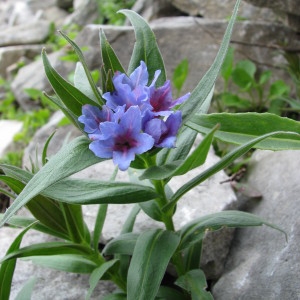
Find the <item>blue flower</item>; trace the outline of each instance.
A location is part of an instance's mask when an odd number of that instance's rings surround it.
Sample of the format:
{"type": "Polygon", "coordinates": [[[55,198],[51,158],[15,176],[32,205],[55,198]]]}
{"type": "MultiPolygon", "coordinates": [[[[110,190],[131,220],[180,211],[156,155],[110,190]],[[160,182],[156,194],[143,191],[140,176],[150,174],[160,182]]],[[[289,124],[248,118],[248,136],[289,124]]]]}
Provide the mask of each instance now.
{"type": "Polygon", "coordinates": [[[132,74],[129,77],[125,74],[120,72],[116,72],[113,78],[113,82],[115,90],[112,92],[107,92],[103,94],[103,98],[107,101],[106,105],[113,110],[120,106],[125,106],[125,110],[132,106],[139,106],[142,113],[151,108],[149,101],[149,97],[150,91],[153,87],[161,71],[156,71],[154,78],[150,86],[147,86],[149,78],[149,75],[145,63],[141,60],[140,66],[136,68],[132,74]]]}
{"type": "Polygon", "coordinates": [[[166,121],[159,118],[154,118],[149,121],[145,124],[145,128],[144,131],[153,137],[155,141],[154,144],[155,147],[166,148],[175,148],[176,137],[179,129],[181,125],[182,119],[181,112],[177,111],[176,113],[170,114],[166,121]]]}
{"type": "Polygon", "coordinates": [[[138,106],[131,106],[120,118],[117,122],[104,122],[100,123],[100,129],[101,133],[98,139],[92,141],[89,147],[92,152],[97,156],[103,158],[112,158],[114,163],[118,166],[120,170],[126,170],[134,159],[136,154],[141,154],[151,149],[154,144],[154,140],[152,136],[146,133],[141,132],[141,121],[142,119],[140,110],[138,106]]]}

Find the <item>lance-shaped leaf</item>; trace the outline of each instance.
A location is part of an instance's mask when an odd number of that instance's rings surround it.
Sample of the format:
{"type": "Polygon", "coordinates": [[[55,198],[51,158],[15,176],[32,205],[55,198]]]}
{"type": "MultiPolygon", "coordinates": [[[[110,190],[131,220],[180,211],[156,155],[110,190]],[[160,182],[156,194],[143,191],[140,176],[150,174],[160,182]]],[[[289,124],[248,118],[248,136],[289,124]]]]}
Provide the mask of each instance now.
{"type": "Polygon", "coordinates": [[[226,56],[234,24],[237,16],[240,0],[237,0],[234,9],[233,14],[230,20],[225,33],[217,55],[213,63],[210,68],[198,84],[191,94],[188,100],[181,105],[180,109],[182,112],[183,119],[183,123],[185,123],[192,117],[194,113],[200,112],[202,113],[206,113],[209,106],[205,101],[213,90],[216,79],[222,66],[224,60],[226,56]]]}
{"type": "Polygon", "coordinates": [[[215,164],[192,179],[185,184],[177,190],[171,198],[169,203],[163,207],[163,211],[165,212],[173,210],[175,206],[178,201],[182,196],[193,188],[207,179],[216,173],[229,166],[232,162],[246,153],[255,145],[265,139],[273,136],[285,134],[288,135],[295,135],[300,137],[300,135],[296,133],[292,132],[284,132],[278,131],[276,132],[269,133],[251,140],[248,142],[238,147],[224,156],[224,157],[215,164]]]}
{"type": "Polygon", "coordinates": [[[72,243],[64,242],[49,242],[47,243],[43,243],[35,244],[21,248],[11,252],[1,259],[0,262],[1,264],[6,261],[13,259],[34,256],[57,255],[71,254],[76,255],[88,256],[92,256],[94,253],[91,248],[86,246],[72,243]]]}
{"type": "Polygon", "coordinates": [[[97,157],[88,149],[89,142],[88,138],[83,137],[78,137],[68,144],[62,147],[58,153],[49,160],[47,164],[42,167],[38,173],[36,173],[17,198],[7,210],[0,224],[2,227],[6,221],[19,209],[25,205],[34,197],[43,191],[48,187],[73,174],[96,163],[104,160],[97,157]]]}
{"type": "Polygon", "coordinates": [[[86,300],[88,300],[91,298],[92,294],[98,283],[101,278],[119,261],[115,259],[104,263],[99,267],[94,269],[94,270],[91,275],[89,281],[90,287],[86,296],[86,300]]]}
{"type": "MultiPolygon", "coordinates": [[[[12,280],[15,268],[16,263],[16,259],[13,259],[8,261],[4,261],[1,265],[0,270],[0,299],[3,300],[8,300],[9,298],[11,287],[12,280]]],[[[27,227],[19,234],[11,245],[6,253],[6,256],[16,251],[18,251],[24,235],[31,228],[37,223],[35,222],[33,223],[32,223],[27,227]]]]}
{"type": "Polygon", "coordinates": [[[73,48],[77,55],[83,67],[87,78],[91,88],[94,94],[94,96],[98,101],[99,104],[102,105],[104,104],[104,101],[99,90],[94,81],[86,63],[82,52],[81,50],[75,42],[70,39],[67,35],[62,32],[59,33],[68,41],[68,42],[73,48]]]}
{"type": "Polygon", "coordinates": [[[207,285],[206,279],[205,275],[203,271],[199,269],[194,269],[196,270],[192,270],[180,277],[174,283],[190,293],[192,298],[192,300],[213,300],[213,296],[210,292],[206,291],[207,285]]]}
{"type": "Polygon", "coordinates": [[[36,281],[36,278],[34,277],[28,280],[19,292],[15,298],[15,300],[24,300],[31,299],[31,295],[36,281]]]}
{"type": "Polygon", "coordinates": [[[235,228],[239,228],[266,225],[270,227],[280,231],[284,233],[287,239],[286,233],[280,228],[266,221],[255,215],[249,213],[238,211],[225,211],[217,213],[211,214],[194,220],[183,226],[179,232],[181,239],[180,248],[181,250],[197,242],[203,238],[204,234],[207,229],[211,231],[219,230],[223,227],[235,228]]]}
{"type": "Polygon", "coordinates": [[[62,255],[55,255],[37,256],[33,256],[25,259],[27,260],[31,260],[34,264],[49,268],[66,272],[74,273],[89,274],[97,267],[97,264],[91,260],[81,255],[73,254],[64,254],[62,255]]]}
{"type": "Polygon", "coordinates": [[[161,70],[161,73],[159,77],[156,82],[158,86],[162,86],[166,80],[166,74],[163,60],[159,49],[156,40],[155,36],[152,30],[145,20],[140,16],[136,12],[128,10],[120,10],[120,12],[128,17],[134,28],[135,32],[136,40],[131,58],[128,69],[128,74],[130,74],[140,65],[140,61],[144,61],[147,66],[149,74],[149,81],[151,82],[154,76],[156,70],[161,70]]]}
{"type": "Polygon", "coordinates": [[[122,73],[126,73],[121,63],[118,58],[113,49],[109,43],[103,31],[104,30],[100,30],[100,42],[102,59],[106,73],[108,73],[110,69],[113,73],[113,75],[116,71],[120,71],[122,73]]]}
{"type": "MultiPolygon", "coordinates": [[[[287,118],[280,117],[276,115],[268,113],[259,114],[259,113],[217,113],[208,115],[200,114],[196,115],[186,124],[199,132],[208,133],[216,124],[220,124],[220,129],[216,132],[215,137],[216,137],[223,141],[236,144],[243,144],[256,137],[276,131],[285,131],[294,132],[300,134],[300,122],[287,118]]],[[[284,149],[296,150],[300,149],[300,135],[285,135],[284,133],[281,135],[272,136],[254,145],[255,148],[273,150],[286,150],[284,149]]]]}
{"type": "Polygon", "coordinates": [[[126,182],[107,182],[94,180],[72,179],[66,179],[58,183],[44,191],[43,194],[52,198],[58,201],[74,204],[107,204],[111,203],[116,204],[134,203],[146,201],[156,198],[158,196],[154,189],[148,186],[126,182]]]}
{"type": "Polygon", "coordinates": [[[45,49],[42,52],[42,57],[44,65],[45,72],[49,81],[55,92],[64,104],[71,112],[77,116],[79,116],[82,114],[81,109],[84,104],[88,104],[95,105],[96,103],[71,84],[65,80],[62,76],[58,74],[54,68],[51,65],[46,54],[45,49]]]}
{"type": "Polygon", "coordinates": [[[132,255],[138,238],[140,234],[129,232],[131,233],[125,233],[113,239],[109,242],[106,245],[103,250],[103,254],[106,255],[112,255],[119,254],[132,255]]]}
{"type": "Polygon", "coordinates": [[[137,241],[132,258],[128,272],[127,290],[128,296],[127,300],[150,300],[155,299],[157,293],[168,264],[171,258],[175,252],[180,241],[179,236],[173,232],[158,229],[145,232],[140,235],[137,241]]]}

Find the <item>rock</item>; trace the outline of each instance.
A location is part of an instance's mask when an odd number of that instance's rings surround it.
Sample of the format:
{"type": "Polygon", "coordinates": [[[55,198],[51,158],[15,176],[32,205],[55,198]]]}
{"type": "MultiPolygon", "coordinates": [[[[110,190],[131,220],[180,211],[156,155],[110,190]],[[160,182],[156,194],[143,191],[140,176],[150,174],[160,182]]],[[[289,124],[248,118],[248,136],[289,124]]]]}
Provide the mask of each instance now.
{"type": "Polygon", "coordinates": [[[40,18],[42,19],[44,18],[54,24],[56,28],[62,27],[63,23],[64,25],[65,19],[69,16],[68,12],[61,8],[54,6],[53,6],[43,10],[43,12],[40,18]]]}
{"type": "Polygon", "coordinates": [[[75,0],[56,0],[56,3],[57,7],[61,8],[65,10],[71,9],[73,6],[73,1],[75,0]]]}
{"type": "Polygon", "coordinates": [[[4,31],[0,32],[0,47],[6,46],[17,45],[34,44],[43,43],[49,35],[49,31],[50,23],[46,21],[36,21],[16,26],[9,27],[4,31]]]}
{"type": "MultiPolygon", "coordinates": [[[[175,67],[184,59],[187,59],[189,64],[189,70],[187,79],[182,89],[182,93],[193,90],[198,82],[212,63],[218,51],[220,42],[227,26],[227,22],[190,17],[176,17],[172,18],[164,18],[158,19],[151,23],[154,32],[166,66],[168,77],[171,78],[175,67]]],[[[274,48],[282,46],[282,41],[286,40],[290,48],[300,49],[300,44],[298,38],[295,33],[287,28],[283,28],[279,25],[274,24],[245,21],[236,23],[233,34],[232,41],[236,50],[236,60],[245,59],[250,59],[258,63],[258,68],[264,69],[266,65],[273,72],[274,80],[277,78],[286,79],[289,83],[289,76],[283,71],[278,69],[278,65],[285,61],[280,55],[274,56],[274,48]]],[[[91,63],[92,70],[100,67],[99,32],[99,28],[103,29],[108,39],[125,68],[129,61],[134,43],[134,35],[131,27],[125,27],[98,25],[87,25],[77,37],[77,41],[80,46],[88,45],[88,50],[84,53],[91,63]]]]}
{"type": "MultiPolygon", "coordinates": [[[[185,13],[192,16],[200,16],[205,18],[214,19],[225,19],[231,16],[233,8],[237,0],[225,0],[221,1],[215,0],[170,0],[173,6],[185,13]]],[[[240,5],[239,12],[239,16],[248,20],[254,21],[260,20],[260,21],[268,19],[274,21],[276,20],[276,16],[269,8],[259,9],[242,1],[240,5]]]]}
{"type": "Polygon", "coordinates": [[[0,142],[0,158],[4,156],[5,152],[12,148],[13,146],[13,139],[15,135],[16,134],[22,130],[23,124],[22,122],[11,120],[0,120],[1,144],[0,142]]]}
{"type": "MultiPolygon", "coordinates": [[[[43,64],[41,59],[40,59],[20,69],[16,76],[11,84],[11,88],[18,102],[22,108],[26,111],[34,108],[38,104],[32,101],[29,96],[23,89],[32,88],[47,92],[52,92],[50,84],[45,74],[43,64]]],[[[52,53],[48,55],[49,60],[54,68],[64,77],[66,78],[70,72],[75,69],[75,65],[73,62],[63,61],[59,58],[66,54],[65,49],[61,49],[60,51],[52,53]]]]}
{"type": "Polygon", "coordinates": [[[273,9],[276,14],[281,17],[282,20],[289,26],[293,29],[298,32],[300,31],[300,24],[299,17],[300,19],[299,6],[299,2],[296,0],[271,0],[266,1],[264,0],[245,0],[245,1],[250,3],[253,5],[260,7],[265,7],[273,9]]]}
{"type": "Polygon", "coordinates": [[[42,45],[21,45],[23,46],[18,45],[20,46],[15,46],[1,47],[0,50],[0,75],[4,78],[6,78],[8,74],[7,73],[7,68],[12,65],[19,61],[23,58],[30,60],[32,60],[38,55],[40,55],[42,49],[42,45]]]}
{"type": "Polygon", "coordinates": [[[65,25],[69,25],[74,23],[80,26],[84,26],[84,25],[93,23],[98,17],[98,6],[96,1],[92,0],[80,0],[78,3],[78,1],[74,3],[74,12],[68,17],[66,19],[64,23],[65,25]]]}
{"type": "Polygon", "coordinates": [[[298,214],[300,207],[299,197],[300,189],[298,180],[300,167],[299,151],[285,151],[279,152],[257,151],[251,159],[248,178],[246,182],[262,193],[263,198],[260,202],[248,207],[248,211],[284,229],[288,236],[288,243],[282,233],[270,228],[250,228],[238,230],[233,242],[228,261],[226,265],[224,274],[213,288],[213,293],[216,300],[259,299],[299,299],[300,295],[299,281],[300,265],[299,241],[300,237],[300,223],[298,214]]]}

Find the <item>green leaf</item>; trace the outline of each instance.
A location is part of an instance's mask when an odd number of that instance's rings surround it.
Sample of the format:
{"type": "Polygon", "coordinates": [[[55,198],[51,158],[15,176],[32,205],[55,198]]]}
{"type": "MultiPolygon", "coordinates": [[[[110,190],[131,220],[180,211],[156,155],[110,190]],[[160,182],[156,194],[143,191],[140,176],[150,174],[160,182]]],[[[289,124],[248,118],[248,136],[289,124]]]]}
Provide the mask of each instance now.
{"type": "Polygon", "coordinates": [[[89,281],[90,287],[87,294],[86,299],[87,300],[88,300],[92,297],[91,296],[99,281],[105,274],[110,269],[119,261],[117,260],[112,260],[107,262],[106,262],[99,267],[95,269],[94,270],[91,275],[89,281]]]}
{"type": "Polygon", "coordinates": [[[115,293],[105,296],[102,298],[100,299],[103,300],[127,300],[127,295],[123,293],[118,292],[116,293],[115,293]]]}
{"type": "Polygon", "coordinates": [[[175,284],[186,290],[191,294],[192,298],[192,300],[213,300],[213,297],[210,292],[206,291],[207,286],[206,279],[205,275],[203,271],[199,269],[194,269],[196,270],[192,270],[180,277],[175,281],[175,284]]]}
{"type": "Polygon", "coordinates": [[[260,76],[259,80],[259,84],[262,85],[266,84],[270,78],[272,74],[273,73],[269,70],[267,70],[263,72],[262,73],[260,76]]]}
{"type": "MultiPolygon", "coordinates": [[[[13,259],[8,261],[4,261],[1,263],[0,272],[0,299],[3,300],[8,300],[9,298],[11,287],[12,280],[15,268],[16,263],[16,259],[13,259]]],[[[18,251],[21,243],[24,236],[27,232],[30,229],[37,223],[35,222],[28,225],[15,239],[9,248],[6,253],[6,256],[10,255],[16,251],[18,251]]]]}
{"type": "Polygon", "coordinates": [[[290,131],[290,133],[286,132],[278,131],[280,132],[274,132],[263,135],[251,140],[235,149],[227,154],[220,160],[215,164],[206,170],[195,177],[178,189],[170,199],[170,202],[161,209],[165,212],[174,210],[176,204],[182,196],[190,190],[210,177],[221,170],[227,167],[236,159],[240,157],[246,153],[258,143],[267,138],[278,135],[286,134],[295,135],[299,135],[290,131]]]}
{"type": "Polygon", "coordinates": [[[245,69],[239,68],[237,68],[233,70],[232,75],[232,79],[235,84],[240,87],[243,91],[247,91],[248,90],[252,87],[254,83],[254,79],[249,75],[245,69]]]}
{"type": "Polygon", "coordinates": [[[184,124],[197,112],[206,113],[209,106],[206,102],[212,92],[214,88],[214,85],[225,58],[230,41],[231,35],[238,11],[240,0],[237,0],[234,9],[233,14],[231,18],[225,33],[217,55],[213,63],[209,69],[193,91],[189,99],[180,106],[180,110],[182,111],[183,123],[184,124]]]}
{"type": "Polygon", "coordinates": [[[87,167],[104,160],[96,157],[88,148],[89,140],[84,137],[78,137],[68,144],[62,147],[58,153],[50,159],[46,165],[42,167],[38,173],[36,173],[24,189],[7,210],[0,224],[2,227],[16,211],[28,203],[32,198],[36,196],[48,187],[73,174],[87,167]]]}
{"type": "Polygon", "coordinates": [[[139,184],[135,184],[127,182],[113,182],[115,181],[107,182],[94,180],[72,179],[65,179],[50,187],[43,191],[43,195],[49,196],[58,201],[74,204],[107,204],[112,203],[117,204],[134,203],[146,201],[156,198],[158,196],[155,190],[151,187],[139,184]]]}
{"type": "Polygon", "coordinates": [[[138,238],[139,234],[129,232],[131,233],[125,233],[120,235],[108,242],[102,251],[104,255],[112,255],[119,254],[132,255],[138,238]]]}
{"type": "Polygon", "coordinates": [[[206,161],[206,158],[212,142],[215,131],[219,128],[216,126],[208,133],[192,153],[192,154],[188,156],[185,160],[181,161],[174,161],[173,163],[160,166],[154,166],[147,169],[140,177],[141,180],[146,179],[151,179],[160,180],[177,176],[183,175],[191,170],[200,166],[206,161]]]}
{"type": "Polygon", "coordinates": [[[187,125],[196,130],[203,133],[206,133],[217,124],[220,124],[220,129],[215,133],[215,137],[223,141],[236,144],[241,144],[246,143],[257,137],[277,131],[281,131],[282,135],[274,135],[254,145],[255,148],[273,150],[283,150],[287,149],[294,150],[300,149],[300,123],[291,119],[283,118],[273,114],[265,113],[260,114],[258,113],[236,113],[232,114],[228,113],[219,113],[221,114],[199,115],[195,115],[187,125]],[[296,134],[284,134],[285,131],[298,133],[296,134]]]}
{"type": "Polygon", "coordinates": [[[128,296],[128,300],[149,300],[154,299],[157,293],[168,264],[180,241],[179,236],[173,232],[156,229],[157,230],[152,230],[142,233],[139,237],[136,244],[128,272],[127,290],[128,296]]]}
{"type": "Polygon", "coordinates": [[[41,160],[42,160],[42,165],[45,165],[47,161],[47,152],[49,144],[53,137],[56,132],[55,131],[47,138],[46,143],[45,143],[43,148],[41,160]]]}
{"type": "Polygon", "coordinates": [[[172,288],[167,286],[160,286],[159,290],[155,299],[168,300],[180,300],[184,299],[184,295],[177,289],[172,288]]]}
{"type": "Polygon", "coordinates": [[[228,81],[232,73],[234,58],[234,49],[233,47],[229,47],[229,48],[223,62],[220,73],[221,73],[221,75],[225,81],[228,81]]]}
{"type": "Polygon", "coordinates": [[[139,203],[139,205],[145,213],[153,219],[160,222],[163,222],[163,214],[161,210],[159,205],[156,200],[150,200],[152,201],[142,202],[144,203],[139,203]]]}
{"type": "Polygon", "coordinates": [[[80,255],[72,255],[65,254],[63,255],[56,255],[38,256],[34,256],[27,258],[35,264],[45,267],[66,272],[86,274],[90,274],[97,266],[94,262],[80,255]]]}
{"type": "Polygon", "coordinates": [[[30,278],[25,284],[19,292],[16,297],[15,300],[26,300],[31,299],[31,295],[34,287],[35,281],[36,283],[36,278],[30,278]]]}
{"type": "Polygon", "coordinates": [[[93,240],[93,246],[95,251],[99,250],[98,249],[100,238],[101,237],[103,228],[107,213],[108,205],[106,204],[101,204],[103,205],[99,205],[98,211],[94,227],[93,240]]]}
{"type": "Polygon", "coordinates": [[[11,252],[1,259],[0,262],[1,264],[12,259],[27,257],[34,256],[57,255],[62,255],[66,254],[69,255],[69,254],[86,256],[93,255],[92,249],[89,247],[77,244],[66,242],[50,242],[44,243],[35,244],[18,249],[11,252]]]}
{"type": "Polygon", "coordinates": [[[88,68],[86,63],[82,52],[76,43],[70,39],[67,35],[60,31],[60,33],[68,42],[73,48],[77,55],[83,67],[87,78],[91,88],[94,94],[94,97],[97,99],[99,104],[102,105],[105,103],[98,88],[94,82],[91,74],[88,68]]]}
{"type": "MultiPolygon", "coordinates": [[[[18,216],[13,216],[7,223],[7,224],[15,227],[19,227],[24,228],[28,226],[34,222],[37,221],[35,218],[31,218],[18,216]]],[[[66,234],[64,234],[59,231],[55,231],[52,229],[38,222],[35,226],[34,229],[43,233],[47,234],[66,240],[68,239],[68,235],[66,234]]],[[[3,214],[0,214],[0,220],[4,219],[3,218],[3,214]]]]}
{"type": "Polygon", "coordinates": [[[100,30],[100,42],[102,59],[106,73],[110,71],[114,74],[116,71],[120,71],[122,73],[126,73],[121,63],[118,58],[113,49],[109,43],[103,31],[104,30],[100,30]]]}
{"type": "Polygon", "coordinates": [[[74,76],[74,84],[76,88],[89,98],[93,100],[95,102],[94,104],[95,106],[97,102],[98,104],[98,100],[94,93],[93,89],[91,87],[88,79],[85,72],[84,67],[83,67],[81,62],[77,62],[75,71],[74,76]]]}
{"type": "Polygon", "coordinates": [[[47,57],[45,50],[43,50],[42,55],[44,66],[45,72],[49,81],[55,92],[64,104],[72,113],[78,117],[82,114],[81,109],[84,104],[88,104],[95,105],[96,103],[85,95],[75,87],[58,74],[54,68],[51,65],[47,57]]]}
{"type": "Polygon", "coordinates": [[[181,90],[183,85],[185,82],[188,75],[188,61],[189,60],[185,59],[181,61],[176,67],[173,74],[172,83],[177,90],[179,94],[181,90]]]}
{"type": "Polygon", "coordinates": [[[236,68],[239,69],[243,69],[253,80],[256,72],[256,66],[252,61],[248,60],[241,60],[236,64],[236,68]]]}
{"type": "Polygon", "coordinates": [[[276,99],[281,97],[286,96],[290,93],[290,88],[285,82],[281,80],[278,80],[271,84],[269,92],[269,97],[271,100],[276,99]]]}
{"type": "Polygon", "coordinates": [[[287,239],[287,236],[285,232],[277,226],[265,221],[259,217],[255,215],[249,213],[238,211],[224,211],[212,214],[193,220],[181,228],[179,232],[181,239],[180,249],[184,249],[194,243],[199,241],[203,239],[206,230],[215,231],[221,229],[222,227],[235,228],[239,228],[265,225],[280,231],[284,233],[287,239]]]}
{"type": "Polygon", "coordinates": [[[242,110],[246,110],[250,108],[251,108],[251,102],[247,99],[240,98],[239,96],[231,93],[223,93],[221,96],[222,103],[227,107],[231,107],[242,110]]]}
{"type": "Polygon", "coordinates": [[[165,83],[166,79],[166,73],[163,60],[159,49],[156,40],[155,36],[153,32],[145,20],[135,12],[127,9],[118,11],[128,17],[134,28],[135,32],[136,40],[131,59],[129,65],[128,70],[128,74],[130,74],[140,65],[140,61],[144,61],[147,67],[149,74],[149,83],[153,80],[155,72],[161,69],[161,73],[159,77],[156,82],[157,86],[161,86],[165,83]]]}

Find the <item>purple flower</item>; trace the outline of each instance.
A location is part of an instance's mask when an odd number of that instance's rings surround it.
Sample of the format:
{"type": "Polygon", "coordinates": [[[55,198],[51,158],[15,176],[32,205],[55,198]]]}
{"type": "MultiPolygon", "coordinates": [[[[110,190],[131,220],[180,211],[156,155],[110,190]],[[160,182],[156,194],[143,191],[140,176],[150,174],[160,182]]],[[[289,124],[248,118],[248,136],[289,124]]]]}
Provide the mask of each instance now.
{"type": "Polygon", "coordinates": [[[82,107],[82,115],[78,118],[79,122],[83,123],[84,125],[84,131],[89,134],[89,138],[94,139],[100,134],[100,123],[103,122],[108,121],[112,121],[113,119],[113,113],[108,107],[104,105],[101,111],[98,107],[87,104],[82,107]]]}
{"type": "Polygon", "coordinates": [[[170,80],[166,81],[164,85],[152,91],[151,95],[150,96],[150,103],[152,107],[152,109],[155,115],[163,116],[167,116],[171,114],[172,113],[171,109],[187,100],[190,95],[190,92],[185,95],[175,100],[173,100],[172,96],[170,80]]]}
{"type": "Polygon", "coordinates": [[[154,144],[154,140],[152,136],[146,133],[142,133],[141,130],[142,119],[139,107],[135,106],[131,106],[122,116],[120,116],[119,122],[104,122],[100,123],[100,129],[101,133],[98,139],[94,140],[89,146],[91,151],[97,156],[103,158],[112,158],[114,163],[118,166],[120,170],[126,170],[134,159],[136,154],[141,154],[151,149],[154,144]]]}
{"type": "Polygon", "coordinates": [[[166,121],[159,118],[154,118],[146,123],[144,131],[153,137],[155,141],[153,145],[157,147],[170,148],[175,148],[176,136],[180,127],[182,119],[180,110],[168,116],[166,121]]]}
{"type": "Polygon", "coordinates": [[[154,78],[150,86],[147,86],[148,82],[149,76],[145,63],[141,60],[140,66],[135,69],[134,72],[128,77],[125,73],[116,72],[113,78],[113,82],[115,90],[112,92],[107,92],[103,94],[103,98],[107,101],[106,105],[114,111],[118,106],[125,106],[125,110],[132,106],[139,106],[142,112],[142,113],[151,108],[149,101],[149,97],[150,91],[153,87],[161,71],[156,71],[154,78]]]}

